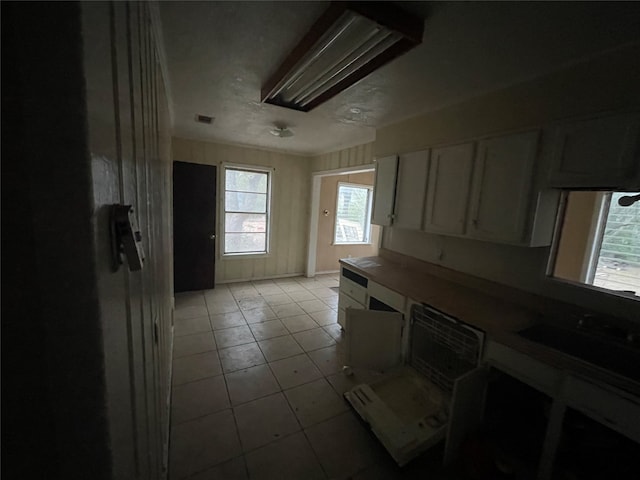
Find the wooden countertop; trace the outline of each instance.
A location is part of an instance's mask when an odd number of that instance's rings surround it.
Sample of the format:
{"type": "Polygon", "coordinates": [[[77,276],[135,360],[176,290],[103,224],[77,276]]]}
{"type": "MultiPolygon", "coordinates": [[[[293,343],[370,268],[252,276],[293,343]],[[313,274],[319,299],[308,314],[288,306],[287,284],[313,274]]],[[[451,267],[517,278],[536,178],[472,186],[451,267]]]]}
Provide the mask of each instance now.
{"type": "Polygon", "coordinates": [[[559,369],[564,370],[593,382],[609,385],[640,397],[640,383],[538,343],[530,341],[520,336],[516,332],[542,321],[553,323],[539,311],[516,302],[519,296],[515,294],[508,299],[499,297],[439,276],[415,269],[388,258],[378,256],[368,257],[341,259],[340,263],[351,270],[412,300],[430,305],[486,332],[489,338],[559,369]]]}

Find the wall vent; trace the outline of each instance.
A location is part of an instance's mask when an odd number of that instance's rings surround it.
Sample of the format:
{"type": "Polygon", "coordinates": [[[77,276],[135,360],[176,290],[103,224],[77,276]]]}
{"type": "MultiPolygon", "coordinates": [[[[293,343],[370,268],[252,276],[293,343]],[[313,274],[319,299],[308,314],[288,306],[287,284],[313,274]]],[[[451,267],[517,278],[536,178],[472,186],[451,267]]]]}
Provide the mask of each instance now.
{"type": "Polygon", "coordinates": [[[196,122],[211,125],[215,117],[205,115],[197,114],[195,118],[196,122]]]}

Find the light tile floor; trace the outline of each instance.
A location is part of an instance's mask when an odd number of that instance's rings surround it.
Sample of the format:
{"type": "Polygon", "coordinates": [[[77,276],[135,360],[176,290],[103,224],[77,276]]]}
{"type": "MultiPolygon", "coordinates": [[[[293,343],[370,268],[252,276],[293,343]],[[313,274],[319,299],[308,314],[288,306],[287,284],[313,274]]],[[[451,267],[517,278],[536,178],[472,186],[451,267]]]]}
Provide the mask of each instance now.
{"type": "Polygon", "coordinates": [[[350,378],[340,373],[344,362],[344,340],[337,321],[337,298],[338,274],[330,274],[309,279],[301,277],[220,285],[213,290],[178,294],[176,300],[170,457],[170,480],[257,479],[327,479],[422,478],[427,470],[434,475],[438,462],[419,459],[403,469],[397,467],[372,434],[359,420],[342,397],[344,392],[356,384],[370,379],[371,372],[357,372],[350,378]]]}

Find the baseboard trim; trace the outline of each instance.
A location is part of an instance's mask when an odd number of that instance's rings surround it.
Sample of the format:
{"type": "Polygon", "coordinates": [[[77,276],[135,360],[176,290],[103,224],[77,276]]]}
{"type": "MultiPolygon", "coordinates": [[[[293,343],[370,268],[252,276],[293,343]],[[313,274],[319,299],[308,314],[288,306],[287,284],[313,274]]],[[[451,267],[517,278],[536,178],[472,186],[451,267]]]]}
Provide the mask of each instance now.
{"type": "Polygon", "coordinates": [[[319,271],[317,271],[315,273],[316,275],[327,274],[339,273],[340,272],[339,268],[338,270],[319,271]]]}
{"type": "Polygon", "coordinates": [[[278,275],[259,277],[251,277],[236,279],[232,279],[216,281],[216,284],[226,284],[243,282],[252,281],[262,280],[279,279],[293,277],[304,276],[304,273],[300,272],[301,273],[293,273],[278,275]]]}

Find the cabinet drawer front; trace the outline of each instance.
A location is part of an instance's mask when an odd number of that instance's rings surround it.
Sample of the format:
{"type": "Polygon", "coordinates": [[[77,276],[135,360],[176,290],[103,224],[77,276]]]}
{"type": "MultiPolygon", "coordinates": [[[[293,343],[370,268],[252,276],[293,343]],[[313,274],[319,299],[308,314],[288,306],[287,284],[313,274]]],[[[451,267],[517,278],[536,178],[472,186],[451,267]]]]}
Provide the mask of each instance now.
{"type": "Polygon", "coordinates": [[[486,345],[485,354],[485,361],[502,371],[543,392],[551,396],[556,394],[562,378],[562,373],[554,368],[527,355],[494,341],[489,340],[486,345]]]}
{"type": "Polygon", "coordinates": [[[340,278],[340,292],[345,294],[364,305],[366,303],[366,299],[367,289],[346,278],[344,276],[340,278]]]}
{"type": "Polygon", "coordinates": [[[364,304],[359,302],[348,296],[344,295],[339,295],[339,302],[338,306],[340,310],[344,310],[349,307],[351,308],[364,309],[366,308],[364,304]]]}
{"type": "Polygon", "coordinates": [[[372,281],[369,280],[368,291],[370,297],[374,297],[380,301],[390,306],[399,312],[404,312],[404,310],[406,299],[404,296],[385,287],[372,281]]]}
{"type": "Polygon", "coordinates": [[[343,293],[341,293],[339,297],[338,312],[338,323],[345,331],[348,328],[346,320],[346,308],[362,309],[366,309],[366,307],[352,298],[348,296],[343,293]]]}
{"type": "Polygon", "coordinates": [[[570,375],[566,380],[565,391],[567,405],[576,409],[597,421],[630,438],[636,442],[640,442],[640,404],[633,402],[603,388],[570,375]]]}

